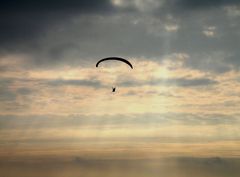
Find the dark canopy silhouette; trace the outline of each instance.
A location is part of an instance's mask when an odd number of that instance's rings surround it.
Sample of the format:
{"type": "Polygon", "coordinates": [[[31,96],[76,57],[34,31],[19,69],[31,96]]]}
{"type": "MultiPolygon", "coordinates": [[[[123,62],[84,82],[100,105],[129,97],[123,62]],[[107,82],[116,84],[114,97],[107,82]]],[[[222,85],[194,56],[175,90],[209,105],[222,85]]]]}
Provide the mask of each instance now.
{"type": "Polygon", "coordinates": [[[131,63],[127,60],[123,58],[115,57],[107,57],[109,58],[104,58],[100,60],[97,62],[96,66],[97,68],[99,64],[104,61],[109,60],[115,60],[123,62],[127,64],[133,69],[133,67],[131,63]]]}

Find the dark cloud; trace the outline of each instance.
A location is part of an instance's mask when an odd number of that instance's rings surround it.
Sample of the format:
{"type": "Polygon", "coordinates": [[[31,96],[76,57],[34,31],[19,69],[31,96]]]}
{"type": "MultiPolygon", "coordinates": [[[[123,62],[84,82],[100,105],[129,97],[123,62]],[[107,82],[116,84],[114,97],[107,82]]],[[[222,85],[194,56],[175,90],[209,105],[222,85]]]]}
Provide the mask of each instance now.
{"type": "Polygon", "coordinates": [[[75,0],[68,1],[64,0],[58,0],[42,1],[38,0],[34,1],[28,0],[20,0],[22,1],[16,0],[9,0],[11,1],[6,0],[2,0],[1,3],[1,11],[4,12],[10,12],[8,11],[17,12],[24,12],[28,11],[33,12],[40,11],[38,12],[53,11],[61,11],[74,10],[82,12],[97,11],[103,11],[108,9],[111,3],[107,0],[97,1],[99,0],[94,0],[90,1],[84,0],[79,1],[75,0]]]}
{"type": "Polygon", "coordinates": [[[79,1],[75,0],[70,1],[62,0],[41,1],[39,0],[35,1],[25,0],[20,1],[18,0],[13,0],[9,1],[5,0],[1,1],[0,8],[0,52],[4,53],[8,51],[15,52],[30,51],[26,50],[31,46],[36,48],[38,47],[35,40],[44,37],[45,32],[47,32],[49,27],[55,25],[73,17],[79,14],[87,14],[110,13],[112,7],[109,1],[107,0],[100,1],[96,0],[88,1],[84,0],[79,1]]]}
{"type": "Polygon", "coordinates": [[[211,79],[205,78],[188,79],[182,78],[178,78],[180,79],[175,79],[167,80],[166,83],[170,85],[174,85],[176,84],[177,86],[188,87],[203,86],[213,85],[219,83],[216,81],[211,79]]]}
{"type": "Polygon", "coordinates": [[[235,52],[235,53],[230,56],[225,58],[225,62],[232,66],[232,68],[237,69],[235,70],[239,70],[240,68],[240,52],[238,51],[235,52]]]}
{"type": "Polygon", "coordinates": [[[88,80],[77,80],[71,79],[73,80],[69,80],[57,79],[59,80],[54,80],[46,81],[46,85],[47,84],[51,86],[70,86],[68,85],[73,86],[86,86],[91,87],[98,88],[103,86],[100,81],[88,80]]]}
{"type": "Polygon", "coordinates": [[[9,85],[13,83],[13,80],[10,78],[3,78],[5,79],[1,78],[0,81],[0,86],[5,88],[9,86],[9,85]]]}
{"type": "Polygon", "coordinates": [[[240,45],[239,38],[239,29],[238,16],[234,19],[228,16],[226,12],[222,6],[231,5],[238,5],[240,1],[234,0],[193,1],[187,0],[175,0],[167,1],[157,8],[147,12],[143,12],[134,8],[126,7],[126,10],[114,6],[111,2],[106,0],[102,1],[67,1],[63,0],[43,1],[32,1],[28,0],[16,1],[3,1],[0,7],[0,55],[17,53],[29,55],[29,62],[28,60],[29,67],[50,67],[60,65],[76,65],[93,64],[100,58],[110,56],[120,56],[130,58],[146,58],[150,60],[160,61],[163,56],[175,53],[187,53],[191,58],[187,60],[184,66],[200,70],[222,73],[229,71],[233,68],[239,69],[239,63],[237,58],[239,58],[238,47],[240,45]],[[212,27],[212,36],[206,36],[203,31],[212,27]],[[167,31],[166,26],[176,25],[178,29],[171,31],[167,31]],[[218,55],[219,52],[223,55],[218,55]]]}
{"type": "MultiPolygon", "coordinates": [[[[53,87],[60,86],[85,86],[97,88],[105,86],[100,82],[100,81],[92,79],[84,79],[80,80],[76,79],[33,79],[21,78],[23,79],[15,78],[8,78],[4,80],[0,80],[0,83],[2,83],[2,87],[7,88],[12,84],[16,82],[19,82],[23,84],[33,84],[36,86],[55,86],[53,87]]],[[[16,90],[16,93],[23,95],[27,95],[33,92],[33,90],[29,88],[25,87],[21,87],[16,90]]]]}
{"type": "Polygon", "coordinates": [[[170,79],[155,79],[147,81],[137,81],[139,80],[125,81],[119,82],[119,85],[127,87],[149,85],[155,86],[160,85],[171,86],[188,87],[192,87],[205,86],[214,85],[218,83],[217,81],[211,79],[205,78],[195,78],[191,79],[187,78],[174,78],[170,79]]]}
{"type": "Polygon", "coordinates": [[[0,101],[15,101],[16,100],[16,96],[18,96],[13,92],[8,89],[9,88],[0,87],[0,101]]]}
{"type": "Polygon", "coordinates": [[[28,88],[23,87],[18,89],[17,90],[16,92],[21,95],[28,95],[32,93],[32,90],[28,88]]]}
{"type": "MultiPolygon", "coordinates": [[[[193,156],[184,154],[177,154],[182,157],[176,157],[174,152],[169,155],[159,158],[159,154],[151,158],[151,156],[146,158],[141,151],[146,152],[152,155],[153,153],[151,148],[141,150],[141,146],[134,149],[124,147],[119,150],[119,145],[115,145],[115,150],[109,149],[104,149],[101,147],[96,150],[94,149],[89,152],[84,150],[80,151],[71,152],[64,150],[55,149],[60,154],[48,156],[48,158],[41,157],[38,153],[38,148],[34,151],[28,147],[28,151],[32,152],[30,155],[22,156],[13,155],[6,150],[9,154],[4,156],[0,159],[1,169],[1,174],[4,176],[10,176],[27,177],[25,176],[38,177],[45,176],[58,177],[60,173],[69,176],[77,176],[80,174],[85,177],[90,177],[96,173],[100,176],[107,176],[111,172],[111,177],[126,176],[126,177],[135,176],[147,176],[151,175],[153,177],[172,177],[176,176],[181,177],[201,177],[205,176],[218,177],[237,177],[240,172],[239,166],[240,164],[240,159],[237,155],[229,158],[219,156],[215,157],[203,157],[196,155],[193,156]]],[[[202,149],[199,150],[195,150],[197,155],[202,149]]],[[[170,150],[164,150],[168,153],[170,150]]],[[[44,150],[42,154],[46,153],[44,150]]]]}
{"type": "Polygon", "coordinates": [[[198,9],[209,8],[213,7],[218,8],[219,6],[226,5],[239,4],[240,2],[239,0],[210,0],[212,1],[204,0],[193,0],[195,1],[191,0],[172,0],[173,4],[175,4],[177,6],[186,7],[184,8],[193,9],[198,9]]]}
{"type": "MultiPolygon", "coordinates": [[[[0,79],[0,100],[3,104],[1,108],[1,110],[20,110],[24,109],[30,105],[31,104],[26,104],[20,103],[18,99],[16,98],[19,96],[24,96],[23,100],[29,102],[30,100],[31,99],[27,97],[33,93],[37,93],[42,91],[40,90],[46,88],[62,87],[66,86],[85,87],[91,87],[96,89],[100,88],[105,87],[100,81],[94,80],[75,80],[51,79],[53,80],[45,79],[27,79],[11,78],[8,78],[4,79],[0,79]],[[17,83],[21,83],[22,85],[27,84],[33,85],[37,88],[19,87],[15,89],[12,89],[12,86],[17,83]]],[[[82,99],[81,97],[77,97],[76,99],[82,99]]]]}
{"type": "Polygon", "coordinates": [[[160,126],[173,125],[188,125],[193,126],[216,125],[236,125],[240,123],[239,114],[228,115],[220,114],[202,114],[202,115],[186,113],[177,113],[170,112],[166,113],[155,113],[133,114],[128,114],[130,115],[123,114],[96,116],[98,115],[83,115],[79,114],[62,116],[60,115],[18,115],[0,115],[0,122],[3,129],[24,129],[28,127],[31,127],[35,129],[50,128],[70,128],[91,127],[96,129],[103,128],[102,126],[119,127],[127,126],[132,125],[138,126],[145,125],[156,125],[160,126]]]}
{"type": "Polygon", "coordinates": [[[10,79],[0,79],[0,101],[15,101],[17,95],[15,94],[17,93],[15,93],[9,89],[10,84],[12,84],[12,80],[10,79]]]}

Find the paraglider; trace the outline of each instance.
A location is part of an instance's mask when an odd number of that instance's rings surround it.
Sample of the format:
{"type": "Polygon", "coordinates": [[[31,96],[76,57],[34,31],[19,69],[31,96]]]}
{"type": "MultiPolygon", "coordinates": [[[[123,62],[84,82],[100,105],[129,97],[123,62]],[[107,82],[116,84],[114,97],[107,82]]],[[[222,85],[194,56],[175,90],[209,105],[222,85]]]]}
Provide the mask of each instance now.
{"type": "Polygon", "coordinates": [[[123,62],[127,64],[133,69],[133,67],[131,63],[127,60],[123,58],[115,57],[107,57],[109,58],[104,58],[98,61],[96,65],[97,68],[99,64],[104,61],[111,60],[115,60],[123,62]]]}
{"type": "MultiPolygon", "coordinates": [[[[123,58],[117,57],[106,57],[108,58],[104,58],[100,60],[96,63],[96,67],[98,67],[100,63],[108,60],[114,60],[123,62],[127,64],[127,66],[128,64],[130,68],[133,69],[133,67],[131,63],[127,60],[123,58]]],[[[115,92],[116,91],[116,87],[112,87],[112,92],[115,92]]]]}

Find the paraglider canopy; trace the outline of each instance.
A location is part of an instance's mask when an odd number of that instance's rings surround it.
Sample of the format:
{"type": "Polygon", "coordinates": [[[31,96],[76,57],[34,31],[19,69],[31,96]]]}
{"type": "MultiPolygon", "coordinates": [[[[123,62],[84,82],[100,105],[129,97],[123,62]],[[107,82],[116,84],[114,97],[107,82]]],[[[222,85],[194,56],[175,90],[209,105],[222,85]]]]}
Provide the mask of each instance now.
{"type": "Polygon", "coordinates": [[[133,69],[133,67],[131,63],[127,60],[123,58],[117,57],[106,57],[108,58],[104,58],[98,61],[96,65],[97,68],[99,64],[104,61],[111,60],[115,60],[123,62],[127,64],[133,69]]]}
{"type": "MultiPolygon", "coordinates": [[[[108,58],[104,58],[100,60],[96,63],[96,67],[98,67],[100,63],[108,60],[113,60],[120,61],[125,63],[131,67],[133,70],[133,67],[131,63],[127,60],[123,58],[117,57],[106,57],[108,58]]],[[[112,87],[112,92],[116,92],[116,87],[112,87]]]]}

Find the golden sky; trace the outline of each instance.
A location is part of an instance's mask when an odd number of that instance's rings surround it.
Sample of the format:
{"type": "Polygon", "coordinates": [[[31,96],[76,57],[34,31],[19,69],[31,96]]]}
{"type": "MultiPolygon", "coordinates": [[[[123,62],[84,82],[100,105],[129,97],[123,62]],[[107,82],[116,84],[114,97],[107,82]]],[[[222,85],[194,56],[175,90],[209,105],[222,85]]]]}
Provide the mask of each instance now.
{"type": "Polygon", "coordinates": [[[78,154],[89,157],[120,158],[153,158],[175,156],[207,157],[211,156],[232,157],[240,157],[240,59],[239,46],[240,11],[239,2],[232,0],[224,1],[199,1],[175,0],[171,1],[157,0],[132,0],[74,1],[62,1],[47,3],[45,1],[2,3],[0,7],[1,14],[0,19],[0,157],[32,155],[49,156],[61,155],[72,156],[78,154]],[[129,68],[125,63],[114,61],[103,62],[97,69],[95,65],[100,59],[112,56],[127,58],[132,64],[134,69],[129,68]],[[112,94],[112,87],[116,87],[116,92],[112,94]]]}
{"type": "Polygon", "coordinates": [[[129,58],[134,67],[133,71],[124,63],[113,61],[107,62],[96,68],[95,64],[97,60],[86,66],[71,66],[67,65],[51,68],[26,68],[26,59],[13,56],[1,59],[1,67],[12,68],[1,73],[1,131],[0,137],[1,145],[1,155],[11,152],[17,155],[35,154],[42,155],[66,154],[71,155],[75,153],[91,156],[102,156],[110,158],[117,152],[121,158],[131,158],[144,157],[153,158],[167,156],[216,156],[239,157],[239,149],[240,121],[239,117],[240,93],[239,72],[231,71],[220,75],[184,67],[184,62],[191,59],[187,54],[179,53],[166,56],[160,62],[150,61],[146,58],[129,58]],[[117,86],[117,92],[111,93],[111,86],[117,86]]]}

